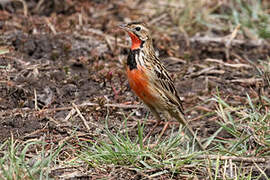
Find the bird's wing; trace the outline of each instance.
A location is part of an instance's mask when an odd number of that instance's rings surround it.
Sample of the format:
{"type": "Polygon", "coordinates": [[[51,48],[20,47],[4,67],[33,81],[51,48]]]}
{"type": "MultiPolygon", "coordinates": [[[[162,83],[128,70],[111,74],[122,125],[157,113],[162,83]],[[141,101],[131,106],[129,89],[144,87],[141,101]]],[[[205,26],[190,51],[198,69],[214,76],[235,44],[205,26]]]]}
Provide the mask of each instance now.
{"type": "Polygon", "coordinates": [[[159,60],[157,61],[152,62],[155,63],[152,67],[153,67],[151,71],[151,78],[150,78],[152,82],[166,97],[167,99],[168,97],[169,102],[179,107],[180,110],[183,114],[183,108],[182,104],[175,87],[173,82],[165,67],[161,64],[160,65],[159,60]]]}

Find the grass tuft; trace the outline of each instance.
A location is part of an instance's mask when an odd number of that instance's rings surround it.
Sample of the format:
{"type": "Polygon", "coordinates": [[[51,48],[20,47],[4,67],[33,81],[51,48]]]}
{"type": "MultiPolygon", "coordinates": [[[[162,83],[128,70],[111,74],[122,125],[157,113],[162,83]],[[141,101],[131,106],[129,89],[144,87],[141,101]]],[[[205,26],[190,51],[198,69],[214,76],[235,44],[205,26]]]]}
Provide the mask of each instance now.
{"type": "Polygon", "coordinates": [[[40,179],[49,179],[49,174],[51,165],[53,165],[56,158],[63,146],[57,147],[59,148],[49,150],[45,150],[46,143],[38,141],[27,141],[22,143],[18,141],[15,141],[12,136],[11,138],[0,145],[0,179],[14,180],[14,179],[18,180],[23,179],[21,180],[29,179],[33,180],[40,179]],[[41,148],[41,151],[37,154],[32,152],[31,148],[35,147],[33,146],[41,148]]]}
{"type": "Polygon", "coordinates": [[[184,136],[180,133],[182,129],[181,126],[178,133],[174,133],[174,129],[171,130],[171,135],[154,146],[154,145],[149,143],[149,141],[147,145],[143,145],[142,142],[143,138],[142,134],[143,130],[143,125],[138,124],[138,136],[132,141],[128,134],[122,135],[119,130],[117,134],[112,134],[107,128],[106,132],[108,139],[107,141],[101,140],[103,141],[97,140],[90,144],[80,144],[84,148],[78,152],[78,157],[89,165],[93,167],[101,167],[105,164],[110,165],[131,166],[139,171],[150,170],[155,170],[155,174],[151,174],[151,177],[159,176],[164,173],[176,174],[181,171],[182,167],[188,165],[196,169],[198,168],[197,165],[205,160],[196,160],[195,156],[202,154],[202,152],[194,152],[194,144],[190,146],[189,144],[183,145],[184,136]]]}
{"type": "Polygon", "coordinates": [[[220,143],[224,144],[224,150],[226,153],[241,156],[257,156],[263,154],[269,157],[270,153],[266,150],[270,148],[270,126],[269,122],[270,112],[263,112],[259,111],[260,107],[259,105],[255,105],[249,95],[247,93],[246,98],[247,102],[247,106],[243,106],[235,107],[231,106],[225,102],[218,96],[212,99],[218,103],[217,113],[221,119],[220,124],[227,133],[231,135],[231,138],[219,140],[220,143]],[[269,153],[264,153],[267,151],[269,153]]]}

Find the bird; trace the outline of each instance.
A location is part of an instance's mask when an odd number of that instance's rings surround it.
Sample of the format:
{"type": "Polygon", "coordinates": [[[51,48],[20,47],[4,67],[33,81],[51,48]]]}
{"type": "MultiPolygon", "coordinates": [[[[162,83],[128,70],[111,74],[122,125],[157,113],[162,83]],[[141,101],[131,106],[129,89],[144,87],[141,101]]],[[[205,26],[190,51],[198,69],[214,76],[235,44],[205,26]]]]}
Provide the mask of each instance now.
{"type": "MultiPolygon", "coordinates": [[[[129,23],[122,24],[118,26],[123,30],[127,32],[131,40],[131,45],[127,59],[126,64],[126,69],[127,77],[129,84],[131,88],[135,93],[151,111],[157,121],[153,128],[150,132],[146,137],[150,136],[153,130],[160,124],[162,120],[160,114],[162,114],[168,119],[172,117],[176,119],[187,128],[189,136],[196,139],[197,145],[200,150],[205,150],[199,139],[196,136],[194,132],[189,125],[184,115],[184,112],[181,100],[176,89],[172,79],[169,74],[165,67],[157,56],[154,49],[150,30],[147,27],[145,23],[139,22],[131,22],[129,23]]],[[[165,129],[165,125],[162,131],[162,133],[165,129]]],[[[168,123],[166,127],[167,129],[168,123]]]]}

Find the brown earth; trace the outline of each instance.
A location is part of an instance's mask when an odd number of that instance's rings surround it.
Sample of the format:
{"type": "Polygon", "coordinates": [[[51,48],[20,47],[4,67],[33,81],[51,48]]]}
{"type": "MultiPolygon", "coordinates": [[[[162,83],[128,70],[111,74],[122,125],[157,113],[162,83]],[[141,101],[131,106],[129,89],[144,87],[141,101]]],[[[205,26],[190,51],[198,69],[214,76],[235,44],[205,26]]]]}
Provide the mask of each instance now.
{"type": "MultiPolygon", "coordinates": [[[[135,13],[134,9],[117,1],[63,1],[63,5],[59,6],[58,1],[49,1],[37,8],[37,1],[27,1],[28,8],[27,17],[23,16],[24,12],[20,3],[15,2],[3,4],[0,10],[0,47],[9,49],[9,53],[0,56],[0,141],[2,142],[12,135],[22,141],[33,138],[38,139],[42,137],[49,142],[57,142],[68,138],[74,129],[85,138],[102,137],[107,115],[109,120],[109,129],[113,132],[118,130],[123,124],[123,119],[131,113],[136,112],[128,120],[128,129],[131,136],[137,134],[137,120],[143,121],[148,114],[148,110],[139,106],[140,102],[130,90],[127,82],[123,66],[128,50],[126,35],[122,32],[118,31],[116,26],[124,21],[124,17],[128,17],[128,13],[135,13]],[[89,131],[76,112],[72,112],[72,103],[76,104],[89,126],[89,131]],[[98,104],[96,105],[82,105],[89,102],[98,104]],[[83,13],[82,20],[78,20],[82,11],[83,13]]],[[[224,43],[210,38],[205,42],[199,39],[208,35],[203,33],[190,39],[188,44],[184,35],[180,33],[165,34],[159,31],[155,31],[155,26],[167,26],[161,23],[152,25],[155,46],[159,51],[160,56],[175,80],[176,86],[183,100],[186,113],[192,127],[199,130],[199,136],[206,137],[211,135],[220,127],[217,123],[218,117],[214,113],[206,117],[205,114],[214,112],[216,108],[216,102],[208,100],[217,94],[217,88],[222,98],[235,105],[247,104],[246,97],[247,92],[252,98],[257,97],[260,89],[267,96],[270,92],[263,80],[250,62],[259,66],[259,59],[265,59],[270,56],[270,46],[266,42],[256,45],[247,40],[239,43],[232,43],[227,58],[224,43]]],[[[145,128],[145,134],[154,123],[151,113],[145,128]]],[[[230,135],[223,132],[219,136],[225,138],[230,135]]],[[[128,176],[133,176],[135,172],[129,171],[128,176]]],[[[222,37],[229,34],[222,32],[222,37]]]]}

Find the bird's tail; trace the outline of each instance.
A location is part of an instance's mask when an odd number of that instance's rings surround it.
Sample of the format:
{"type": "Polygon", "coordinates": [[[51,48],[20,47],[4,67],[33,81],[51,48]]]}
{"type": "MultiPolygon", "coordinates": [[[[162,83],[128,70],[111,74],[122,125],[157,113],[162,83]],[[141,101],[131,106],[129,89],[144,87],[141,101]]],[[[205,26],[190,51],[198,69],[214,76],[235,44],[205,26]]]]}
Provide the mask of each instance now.
{"type": "Polygon", "coordinates": [[[180,111],[178,114],[178,117],[176,117],[178,121],[184,125],[187,130],[187,134],[190,138],[194,138],[196,142],[197,147],[201,150],[205,150],[204,146],[203,146],[198,138],[194,132],[189,125],[187,120],[186,120],[184,116],[180,111]]]}

